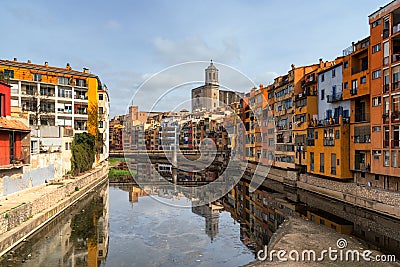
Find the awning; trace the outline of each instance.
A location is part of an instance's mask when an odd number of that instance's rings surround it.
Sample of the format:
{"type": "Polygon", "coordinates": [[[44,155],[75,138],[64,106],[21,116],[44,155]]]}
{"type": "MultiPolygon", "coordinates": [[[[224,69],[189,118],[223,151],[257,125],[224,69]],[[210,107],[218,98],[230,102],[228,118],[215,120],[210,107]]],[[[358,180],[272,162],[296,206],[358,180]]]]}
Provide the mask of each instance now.
{"type": "Polygon", "coordinates": [[[7,130],[24,131],[29,132],[31,131],[29,127],[24,124],[24,123],[18,120],[4,117],[0,117],[0,130],[7,130]]]}

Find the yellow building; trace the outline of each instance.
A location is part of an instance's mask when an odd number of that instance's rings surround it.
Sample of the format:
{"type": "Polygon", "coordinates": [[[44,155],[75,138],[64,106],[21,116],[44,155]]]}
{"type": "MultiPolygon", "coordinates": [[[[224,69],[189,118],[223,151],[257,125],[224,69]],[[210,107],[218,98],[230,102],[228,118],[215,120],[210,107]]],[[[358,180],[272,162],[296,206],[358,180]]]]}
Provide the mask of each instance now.
{"type": "Polygon", "coordinates": [[[0,60],[0,70],[11,86],[11,106],[21,107],[23,111],[29,112],[29,124],[32,126],[42,125],[53,126],[69,126],[73,127],[76,133],[83,132],[88,132],[93,135],[96,135],[98,128],[98,92],[102,87],[99,77],[89,73],[89,70],[85,68],[81,71],[73,70],[69,64],[64,68],[49,66],[47,61],[44,65],[34,64],[29,60],[26,62],[18,62],[15,57],[13,61],[5,60],[0,60]]]}

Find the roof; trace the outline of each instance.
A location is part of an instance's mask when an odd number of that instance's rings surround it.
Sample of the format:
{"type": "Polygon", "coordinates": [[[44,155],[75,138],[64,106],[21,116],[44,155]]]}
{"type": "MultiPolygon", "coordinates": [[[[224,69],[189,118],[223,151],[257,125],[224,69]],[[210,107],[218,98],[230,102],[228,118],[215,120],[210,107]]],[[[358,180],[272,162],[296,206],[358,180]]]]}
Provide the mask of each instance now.
{"type": "Polygon", "coordinates": [[[0,60],[0,65],[1,65],[18,68],[22,68],[40,71],[49,72],[53,72],[63,74],[73,75],[86,77],[97,78],[98,78],[97,75],[82,72],[74,70],[69,70],[65,68],[56,67],[43,65],[13,61],[7,60],[0,60]]]}
{"type": "Polygon", "coordinates": [[[0,130],[13,130],[22,131],[26,131],[30,132],[31,131],[30,128],[20,121],[15,119],[11,119],[4,117],[0,117],[0,130]]]}

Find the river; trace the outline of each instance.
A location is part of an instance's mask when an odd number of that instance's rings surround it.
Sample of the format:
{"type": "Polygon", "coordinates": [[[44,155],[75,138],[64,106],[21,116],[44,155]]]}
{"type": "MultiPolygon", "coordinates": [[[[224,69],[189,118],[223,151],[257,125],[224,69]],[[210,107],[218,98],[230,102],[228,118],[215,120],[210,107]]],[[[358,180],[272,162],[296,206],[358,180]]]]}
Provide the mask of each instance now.
{"type": "Polygon", "coordinates": [[[396,254],[400,258],[400,224],[398,220],[316,195],[312,193],[292,188],[273,181],[264,184],[253,193],[249,193],[249,182],[243,178],[229,193],[211,205],[197,205],[178,190],[144,190],[133,184],[105,184],[89,194],[81,201],[66,211],[11,251],[0,262],[1,266],[242,266],[255,260],[255,252],[268,243],[274,233],[285,219],[295,216],[326,226],[324,229],[350,235],[368,242],[371,248],[377,249],[387,254],[396,254]]]}

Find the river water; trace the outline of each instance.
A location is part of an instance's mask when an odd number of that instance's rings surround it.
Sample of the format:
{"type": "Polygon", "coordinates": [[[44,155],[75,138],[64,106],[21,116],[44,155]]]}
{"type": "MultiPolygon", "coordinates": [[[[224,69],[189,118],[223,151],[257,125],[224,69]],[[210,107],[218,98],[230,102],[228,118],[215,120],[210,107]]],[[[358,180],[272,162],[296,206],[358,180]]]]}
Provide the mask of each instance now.
{"type": "Polygon", "coordinates": [[[175,190],[143,190],[134,184],[104,185],[98,188],[6,255],[0,262],[0,266],[241,266],[255,260],[255,252],[267,244],[281,223],[292,216],[303,218],[325,226],[326,231],[335,231],[367,241],[371,248],[378,249],[387,254],[396,254],[400,258],[400,224],[398,220],[329,199],[272,181],[266,183],[253,193],[249,193],[249,182],[243,178],[229,193],[211,205],[203,205],[197,206],[183,194],[175,190]]]}

